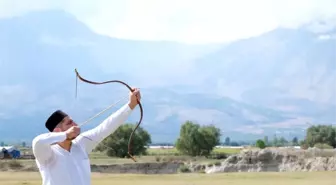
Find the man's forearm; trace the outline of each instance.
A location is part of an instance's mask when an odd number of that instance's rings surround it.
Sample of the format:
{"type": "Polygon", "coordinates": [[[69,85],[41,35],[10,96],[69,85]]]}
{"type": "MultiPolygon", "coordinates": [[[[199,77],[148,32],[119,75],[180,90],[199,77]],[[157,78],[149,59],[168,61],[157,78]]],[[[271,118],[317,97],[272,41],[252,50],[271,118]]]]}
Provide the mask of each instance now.
{"type": "Polygon", "coordinates": [[[121,125],[126,121],[128,117],[131,113],[135,106],[129,103],[127,104],[126,104],[117,111],[104,120],[102,123],[93,129],[87,131],[83,133],[76,138],[76,141],[82,144],[83,144],[87,151],[88,152],[89,152],[100,142],[105,138],[111,134],[121,125]],[[86,137],[81,137],[81,135],[85,136],[86,137]]]}

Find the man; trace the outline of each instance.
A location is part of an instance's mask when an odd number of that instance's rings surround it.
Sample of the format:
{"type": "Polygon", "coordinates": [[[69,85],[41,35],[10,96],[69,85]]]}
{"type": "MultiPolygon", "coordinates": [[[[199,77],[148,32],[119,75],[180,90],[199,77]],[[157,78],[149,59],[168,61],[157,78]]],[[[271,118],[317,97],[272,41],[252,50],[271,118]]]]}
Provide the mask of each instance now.
{"type": "Polygon", "coordinates": [[[91,185],[90,178],[91,174],[90,163],[88,155],[96,146],[101,141],[116,130],[121,125],[125,122],[132,111],[137,105],[141,98],[140,93],[138,89],[134,89],[134,91],[130,94],[128,103],[107,118],[99,125],[93,129],[85,132],[80,135],[80,129],[74,121],[65,113],[59,110],[55,111],[48,119],[45,124],[45,125],[50,132],[39,135],[33,139],[32,146],[38,168],[42,177],[42,185],[91,185]]]}

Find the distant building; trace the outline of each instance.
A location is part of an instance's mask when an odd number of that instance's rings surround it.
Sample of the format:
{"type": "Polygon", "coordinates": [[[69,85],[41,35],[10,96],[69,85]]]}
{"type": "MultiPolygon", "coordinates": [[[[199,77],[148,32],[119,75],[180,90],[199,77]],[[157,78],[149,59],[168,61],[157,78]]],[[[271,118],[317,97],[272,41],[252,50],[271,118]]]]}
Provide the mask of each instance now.
{"type": "Polygon", "coordinates": [[[20,158],[20,151],[14,146],[3,146],[5,147],[0,147],[0,159],[9,158],[20,158]]]}

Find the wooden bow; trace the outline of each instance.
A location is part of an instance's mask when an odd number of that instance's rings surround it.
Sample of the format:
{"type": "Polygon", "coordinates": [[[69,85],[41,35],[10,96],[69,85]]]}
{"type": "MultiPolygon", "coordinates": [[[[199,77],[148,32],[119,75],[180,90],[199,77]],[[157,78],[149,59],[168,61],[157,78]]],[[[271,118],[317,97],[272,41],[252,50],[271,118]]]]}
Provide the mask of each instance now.
{"type": "MultiPolygon", "coordinates": [[[[140,119],[136,126],[132,131],[129,139],[128,146],[128,154],[133,161],[136,162],[136,160],[132,154],[131,153],[131,147],[133,136],[137,128],[138,128],[142,121],[143,115],[143,109],[141,104],[138,99],[138,103],[140,110],[140,119]]],[[[118,80],[113,80],[101,82],[95,82],[87,80],[80,76],[76,68],[75,70],[77,78],[76,79],[78,78],[84,82],[91,84],[98,85],[100,85],[110,83],[119,83],[125,85],[132,93],[133,91],[133,90],[129,85],[122,81],[118,80]]],[[[77,85],[77,79],[76,81],[76,87],[77,85]]],[[[76,95],[77,93],[77,87],[76,89],[76,95]]]]}

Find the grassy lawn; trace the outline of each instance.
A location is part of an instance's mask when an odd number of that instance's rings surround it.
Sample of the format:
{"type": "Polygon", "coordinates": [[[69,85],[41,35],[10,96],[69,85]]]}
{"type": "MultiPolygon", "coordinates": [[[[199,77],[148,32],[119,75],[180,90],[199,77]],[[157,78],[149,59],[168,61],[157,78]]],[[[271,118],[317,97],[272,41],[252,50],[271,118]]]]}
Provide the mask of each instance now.
{"type": "MultiPolygon", "coordinates": [[[[147,150],[148,151],[148,155],[144,156],[136,156],[137,161],[140,162],[164,162],[177,160],[182,161],[196,161],[202,163],[210,163],[218,161],[215,159],[208,159],[204,157],[194,157],[184,156],[180,154],[179,153],[175,148],[171,149],[159,149],[161,148],[155,149],[152,148],[147,150]]],[[[121,158],[109,157],[104,153],[103,153],[94,152],[90,154],[91,164],[98,164],[96,165],[105,164],[116,164],[135,163],[130,159],[125,159],[121,158]]],[[[241,149],[237,148],[215,148],[212,153],[215,154],[223,154],[221,153],[230,154],[234,154],[239,153],[241,149]]],[[[20,160],[21,163],[27,165],[34,165],[36,161],[32,160],[20,160]]],[[[31,153],[30,149],[21,149],[25,151],[31,153]]]]}
{"type": "MultiPolygon", "coordinates": [[[[141,175],[119,174],[104,174],[92,173],[92,185],[109,185],[113,184],[124,185],[133,185],[132,180],[135,180],[137,185],[158,185],[156,184],[165,185],[217,185],[229,184],[238,185],[309,185],[335,185],[336,181],[335,172],[292,172],[288,173],[236,173],[214,174],[185,174],[163,175],[141,175]]],[[[40,175],[38,173],[28,172],[0,172],[0,183],[6,185],[40,185],[41,183],[40,175]]]]}
{"type": "MultiPolygon", "coordinates": [[[[152,148],[147,150],[149,155],[178,155],[178,150],[177,152],[176,148],[170,149],[152,149],[152,148]]],[[[215,148],[212,153],[216,154],[217,153],[234,154],[238,153],[242,150],[238,148],[215,148]]]]}
{"type": "MultiPolygon", "coordinates": [[[[170,155],[180,155],[176,148],[163,149],[159,148],[150,148],[148,149],[147,150],[148,154],[152,156],[155,155],[165,156],[170,155]]],[[[215,148],[212,153],[215,154],[223,153],[228,154],[235,154],[240,152],[242,150],[239,148],[215,148]]],[[[21,152],[27,152],[31,154],[33,154],[32,153],[31,149],[24,148],[20,148],[21,152]]],[[[102,155],[98,153],[92,153],[92,157],[98,156],[101,157],[102,155]]]]}
{"type": "MultiPolygon", "coordinates": [[[[186,161],[191,160],[201,162],[212,162],[217,160],[211,159],[207,159],[204,157],[192,157],[180,155],[178,151],[174,148],[172,149],[148,149],[148,155],[144,156],[137,156],[136,159],[140,162],[160,162],[164,161],[181,160],[186,161]]],[[[95,153],[95,152],[90,154],[91,164],[116,164],[129,163],[133,163],[133,161],[129,159],[115,158],[106,156],[104,153],[95,153]]],[[[217,148],[213,150],[213,154],[225,153],[226,154],[234,154],[239,153],[241,149],[231,148],[217,148]]]]}

